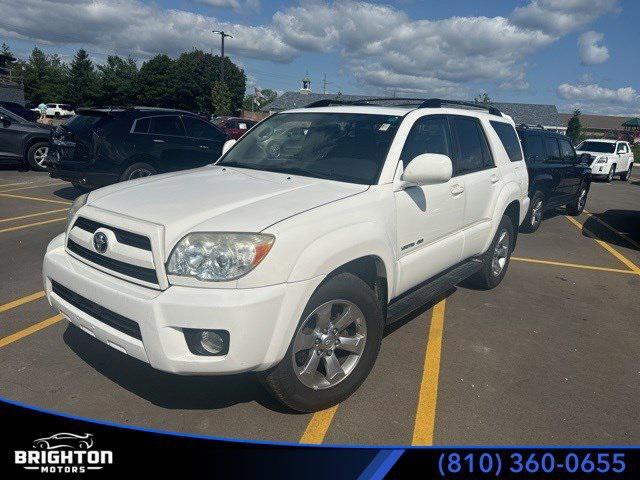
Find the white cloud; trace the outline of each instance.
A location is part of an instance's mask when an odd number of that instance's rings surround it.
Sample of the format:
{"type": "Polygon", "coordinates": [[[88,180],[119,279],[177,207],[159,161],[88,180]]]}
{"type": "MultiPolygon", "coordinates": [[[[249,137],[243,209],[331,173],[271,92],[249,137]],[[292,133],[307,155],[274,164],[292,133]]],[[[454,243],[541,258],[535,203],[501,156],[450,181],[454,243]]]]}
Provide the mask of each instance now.
{"type": "Polygon", "coordinates": [[[578,43],[578,48],[580,60],[583,65],[593,65],[603,63],[609,59],[609,52],[607,47],[599,44],[603,39],[604,34],[593,31],[588,31],[579,36],[578,43]]]}
{"type": "Polygon", "coordinates": [[[233,9],[234,11],[253,10],[258,10],[260,7],[260,0],[246,0],[243,2],[239,0],[194,0],[198,3],[214,7],[229,8],[233,9]]]}
{"type": "Polygon", "coordinates": [[[613,103],[618,104],[632,104],[640,102],[640,94],[633,88],[629,86],[616,89],[612,89],[600,86],[596,84],[578,85],[573,85],[565,83],[558,86],[557,92],[559,97],[566,100],[579,101],[592,103],[609,104],[613,103]]]}

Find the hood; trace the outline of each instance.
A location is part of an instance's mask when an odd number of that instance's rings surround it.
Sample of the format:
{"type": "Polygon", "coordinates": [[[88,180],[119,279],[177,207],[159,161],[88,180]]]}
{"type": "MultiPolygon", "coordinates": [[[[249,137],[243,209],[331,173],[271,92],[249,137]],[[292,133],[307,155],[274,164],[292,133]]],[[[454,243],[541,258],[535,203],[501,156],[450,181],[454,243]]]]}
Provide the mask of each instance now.
{"type": "Polygon", "coordinates": [[[304,211],[367,190],[367,186],[285,174],[226,167],[209,166],[198,169],[155,176],[113,185],[92,192],[88,199],[88,205],[165,226],[166,246],[170,248],[187,233],[210,231],[259,232],[273,224],[304,211]]]}

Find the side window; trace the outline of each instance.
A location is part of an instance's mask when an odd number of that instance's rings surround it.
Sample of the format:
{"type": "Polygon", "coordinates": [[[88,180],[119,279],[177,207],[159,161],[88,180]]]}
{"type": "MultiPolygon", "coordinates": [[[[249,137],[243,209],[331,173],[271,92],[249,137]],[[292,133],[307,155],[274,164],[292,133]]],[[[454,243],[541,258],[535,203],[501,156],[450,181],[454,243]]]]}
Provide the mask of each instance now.
{"type": "Polygon", "coordinates": [[[546,163],[556,163],[560,162],[561,158],[559,149],[558,144],[555,138],[545,137],[544,141],[546,153],[546,163]]]}
{"type": "Polygon", "coordinates": [[[161,116],[157,117],[152,117],[150,127],[149,133],[154,134],[161,135],[184,136],[185,134],[183,126],[178,116],[161,116]]]}
{"type": "Polygon", "coordinates": [[[494,121],[490,121],[490,123],[500,139],[511,161],[513,162],[522,160],[522,153],[518,136],[513,126],[507,123],[494,121]]]}
{"type": "Polygon", "coordinates": [[[420,154],[429,153],[443,154],[451,157],[451,146],[448,123],[446,117],[442,115],[432,115],[423,117],[417,120],[412,127],[405,142],[402,152],[401,159],[405,168],[411,160],[420,154]]]}
{"type": "Polygon", "coordinates": [[[574,150],[569,141],[563,139],[559,139],[558,141],[560,145],[560,151],[563,163],[572,163],[572,164],[576,162],[576,155],[574,150]]]}
{"type": "Polygon", "coordinates": [[[542,139],[539,135],[523,134],[522,139],[522,145],[525,157],[525,163],[530,164],[544,162],[546,158],[546,154],[542,139]]]}
{"type": "Polygon", "coordinates": [[[187,137],[199,138],[219,141],[224,139],[224,134],[218,130],[215,126],[204,121],[194,118],[195,117],[184,116],[183,120],[186,131],[187,137]]]}
{"type": "Polygon", "coordinates": [[[461,175],[493,167],[494,163],[488,145],[484,132],[480,123],[476,118],[460,116],[451,116],[452,125],[452,129],[457,140],[458,150],[454,164],[454,175],[461,175]]]}
{"type": "Polygon", "coordinates": [[[135,123],[133,131],[135,133],[148,133],[150,124],[150,118],[140,118],[135,121],[135,123]]]}
{"type": "Polygon", "coordinates": [[[620,153],[628,153],[628,151],[627,147],[625,143],[620,143],[619,145],[618,143],[618,148],[617,152],[620,153]]]}

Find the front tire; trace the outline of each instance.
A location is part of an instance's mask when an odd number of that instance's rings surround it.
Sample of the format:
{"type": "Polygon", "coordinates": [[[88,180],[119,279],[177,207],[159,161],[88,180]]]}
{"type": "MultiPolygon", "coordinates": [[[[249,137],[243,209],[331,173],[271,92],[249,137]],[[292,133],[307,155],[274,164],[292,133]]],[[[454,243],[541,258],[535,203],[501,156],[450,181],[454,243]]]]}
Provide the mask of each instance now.
{"type": "Polygon", "coordinates": [[[48,153],[49,147],[49,142],[37,142],[32,145],[28,150],[26,159],[28,164],[30,168],[36,171],[46,171],[46,167],[44,164],[48,153]]]}
{"type": "Polygon", "coordinates": [[[610,184],[613,180],[615,174],[616,168],[615,164],[610,167],[610,170],[606,178],[606,182],[610,184]]]}
{"type": "Polygon", "coordinates": [[[621,180],[624,181],[628,181],[631,175],[632,170],[633,166],[633,163],[630,163],[627,171],[621,175],[621,180]]]}
{"type": "Polygon", "coordinates": [[[474,287],[485,290],[493,289],[500,284],[507,271],[515,239],[515,231],[514,226],[511,220],[507,215],[503,215],[493,240],[489,248],[482,257],[482,266],[480,270],[469,279],[469,284],[474,287]]]}
{"type": "Polygon", "coordinates": [[[321,284],[311,297],[304,311],[288,350],[278,365],[261,375],[261,380],[276,399],[293,410],[304,412],[318,411],[336,405],[348,397],[359,387],[369,374],[377,357],[382,339],[384,320],[381,306],[372,289],[358,277],[349,273],[340,273],[321,284]]]}

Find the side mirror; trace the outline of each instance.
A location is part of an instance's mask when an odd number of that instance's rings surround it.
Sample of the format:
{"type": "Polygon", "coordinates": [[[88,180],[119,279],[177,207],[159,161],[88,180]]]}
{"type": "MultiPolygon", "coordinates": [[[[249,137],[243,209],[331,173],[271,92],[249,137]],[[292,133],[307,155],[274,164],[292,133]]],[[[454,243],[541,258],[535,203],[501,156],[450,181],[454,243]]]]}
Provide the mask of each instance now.
{"type": "Polygon", "coordinates": [[[10,118],[3,115],[0,115],[0,124],[1,122],[3,126],[6,127],[10,126],[11,124],[12,123],[10,118]]]}
{"type": "Polygon", "coordinates": [[[228,152],[231,148],[236,142],[236,140],[234,139],[228,139],[224,144],[222,150],[222,155],[223,155],[228,152]]]}
{"type": "Polygon", "coordinates": [[[417,156],[408,164],[403,173],[401,179],[406,182],[417,185],[424,185],[446,183],[452,178],[452,161],[447,155],[430,153],[426,153],[417,156]]]}

